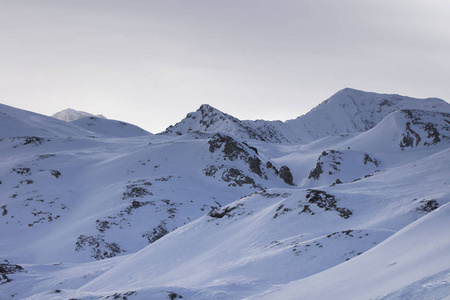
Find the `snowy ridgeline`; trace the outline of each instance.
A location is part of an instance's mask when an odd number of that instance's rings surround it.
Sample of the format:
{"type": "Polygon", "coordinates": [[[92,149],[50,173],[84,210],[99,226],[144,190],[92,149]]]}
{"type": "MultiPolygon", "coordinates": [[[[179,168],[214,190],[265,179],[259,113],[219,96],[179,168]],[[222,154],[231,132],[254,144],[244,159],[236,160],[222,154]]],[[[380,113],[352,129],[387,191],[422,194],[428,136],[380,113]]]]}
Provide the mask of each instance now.
{"type": "Polygon", "coordinates": [[[80,119],[88,117],[94,117],[99,118],[106,119],[106,117],[102,115],[94,115],[86,112],[74,110],[69,108],[56,113],[52,115],[52,117],[63,121],[70,122],[80,119]]]}
{"type": "Polygon", "coordinates": [[[131,124],[89,116],[69,123],[0,104],[0,223],[2,234],[0,242],[0,299],[202,299],[441,299],[450,294],[449,186],[450,144],[450,105],[439,99],[416,99],[394,95],[382,95],[346,89],[339,92],[304,116],[287,122],[241,121],[206,105],[159,135],[153,135],[131,124]]]}

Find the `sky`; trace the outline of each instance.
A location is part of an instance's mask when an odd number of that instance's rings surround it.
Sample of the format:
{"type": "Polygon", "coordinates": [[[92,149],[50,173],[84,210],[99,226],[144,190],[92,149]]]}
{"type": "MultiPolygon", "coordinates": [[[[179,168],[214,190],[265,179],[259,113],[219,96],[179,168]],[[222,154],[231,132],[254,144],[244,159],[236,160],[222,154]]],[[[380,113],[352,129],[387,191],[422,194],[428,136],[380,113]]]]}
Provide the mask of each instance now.
{"type": "Polygon", "coordinates": [[[179,121],[205,103],[240,119],[288,120],[302,115],[341,89],[348,87],[371,92],[400,94],[419,98],[436,97],[450,101],[450,1],[444,0],[365,0],[309,0],[154,0],[20,0],[0,0],[0,103],[47,115],[69,108],[104,115],[108,118],[129,122],[154,133],[160,132],[179,121]]]}

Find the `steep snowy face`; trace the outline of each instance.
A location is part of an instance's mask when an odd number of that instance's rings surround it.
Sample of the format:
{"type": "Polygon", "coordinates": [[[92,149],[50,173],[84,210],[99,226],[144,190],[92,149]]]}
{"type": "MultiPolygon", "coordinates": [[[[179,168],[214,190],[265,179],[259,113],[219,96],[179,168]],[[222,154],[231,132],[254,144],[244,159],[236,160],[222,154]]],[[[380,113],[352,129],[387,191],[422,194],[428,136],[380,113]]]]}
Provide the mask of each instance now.
{"type": "Polygon", "coordinates": [[[188,114],[187,117],[161,134],[172,135],[181,135],[189,133],[208,133],[223,132],[230,133],[244,139],[251,139],[275,143],[307,143],[331,135],[363,132],[372,128],[392,112],[407,109],[417,109],[429,111],[438,111],[450,114],[450,105],[443,100],[435,98],[419,99],[396,95],[370,93],[351,89],[343,89],[305,115],[301,116],[294,120],[289,120],[285,122],[260,120],[252,121],[243,121],[222,112],[208,105],[202,105],[196,112],[188,114]]]}
{"type": "Polygon", "coordinates": [[[69,108],[64,110],[63,110],[52,115],[51,117],[64,121],[69,122],[83,118],[88,117],[95,117],[105,119],[107,118],[102,115],[94,115],[86,112],[74,110],[74,109],[69,108]]]}

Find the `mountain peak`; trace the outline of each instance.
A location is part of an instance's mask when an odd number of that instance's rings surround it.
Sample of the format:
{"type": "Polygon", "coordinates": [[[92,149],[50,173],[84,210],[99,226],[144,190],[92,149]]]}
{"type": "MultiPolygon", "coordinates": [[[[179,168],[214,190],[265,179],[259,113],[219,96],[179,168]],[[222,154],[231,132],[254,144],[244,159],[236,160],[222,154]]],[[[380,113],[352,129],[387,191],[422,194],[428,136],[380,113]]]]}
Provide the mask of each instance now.
{"type": "Polygon", "coordinates": [[[345,88],[344,88],[335,93],[335,94],[342,93],[351,93],[360,92],[364,92],[364,91],[352,88],[347,87],[345,88]]]}
{"type": "Polygon", "coordinates": [[[216,109],[210,105],[208,104],[202,104],[199,109],[201,111],[218,110],[216,109]]]}
{"type": "Polygon", "coordinates": [[[70,108],[68,108],[54,114],[51,117],[64,121],[69,122],[83,118],[88,117],[96,117],[104,119],[106,119],[106,117],[102,115],[93,115],[93,114],[82,111],[78,111],[70,108]]]}
{"type": "Polygon", "coordinates": [[[208,104],[203,104],[194,112],[188,113],[186,117],[178,123],[173,126],[168,127],[162,134],[175,134],[179,135],[192,132],[214,132],[219,131],[230,132],[234,132],[233,128],[236,128],[236,123],[240,123],[239,120],[225,113],[224,113],[208,104]]]}
{"type": "Polygon", "coordinates": [[[211,114],[221,114],[226,115],[226,114],[214,107],[208,104],[202,104],[198,110],[197,111],[197,112],[201,112],[203,116],[211,114]]]}

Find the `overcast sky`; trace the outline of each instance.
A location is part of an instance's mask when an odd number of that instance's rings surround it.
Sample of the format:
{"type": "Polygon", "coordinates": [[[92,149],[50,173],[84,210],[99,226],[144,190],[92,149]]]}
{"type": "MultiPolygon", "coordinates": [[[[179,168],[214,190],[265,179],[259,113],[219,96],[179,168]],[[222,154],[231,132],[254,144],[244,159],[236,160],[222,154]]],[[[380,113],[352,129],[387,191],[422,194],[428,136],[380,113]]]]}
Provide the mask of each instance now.
{"type": "Polygon", "coordinates": [[[0,0],[0,103],[49,115],[69,107],[132,123],[156,134],[179,121],[202,104],[207,103],[240,119],[286,120],[301,116],[336,92],[346,87],[382,93],[393,93],[421,98],[436,97],[450,101],[450,0],[397,1],[387,0],[366,1],[282,0],[181,0],[177,1],[125,0],[38,0],[34,1],[0,0]]]}

